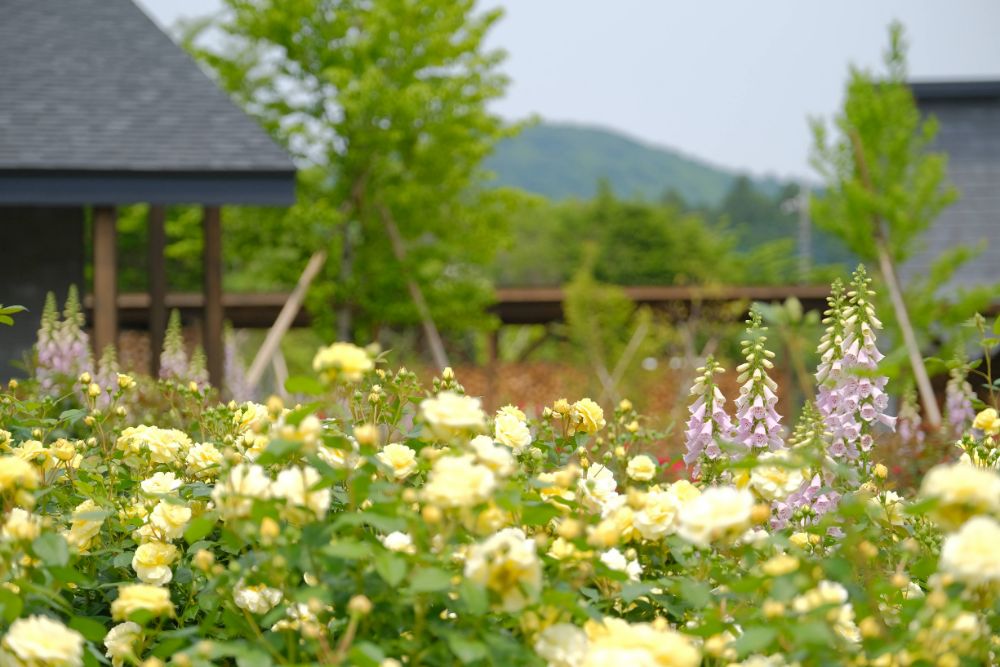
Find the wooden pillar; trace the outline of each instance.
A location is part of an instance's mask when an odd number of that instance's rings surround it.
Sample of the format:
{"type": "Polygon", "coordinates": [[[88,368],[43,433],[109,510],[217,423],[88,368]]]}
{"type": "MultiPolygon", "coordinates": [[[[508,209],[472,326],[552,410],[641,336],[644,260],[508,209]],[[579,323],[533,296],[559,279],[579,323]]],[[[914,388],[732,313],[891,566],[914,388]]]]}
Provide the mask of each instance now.
{"type": "Polygon", "coordinates": [[[494,410],[498,407],[499,399],[499,358],[500,336],[500,325],[495,329],[487,333],[487,348],[486,385],[487,402],[489,410],[494,410]]]}
{"type": "Polygon", "coordinates": [[[148,225],[148,285],[150,301],[149,334],[151,359],[150,372],[153,377],[158,377],[160,365],[160,355],[162,350],[167,322],[166,296],[167,286],[165,260],[165,208],[161,206],[151,206],[149,210],[148,225]]]}
{"type": "Polygon", "coordinates": [[[223,381],[223,318],[222,293],[222,247],[220,210],[218,206],[204,206],[203,211],[204,255],[203,262],[204,284],[204,315],[203,346],[205,350],[209,380],[214,387],[221,388],[223,381]]]}
{"type": "Polygon", "coordinates": [[[94,302],[93,315],[93,342],[96,356],[100,356],[107,345],[117,345],[118,318],[117,305],[117,241],[115,208],[111,206],[95,206],[93,210],[93,248],[94,256],[93,289],[94,302]]]}

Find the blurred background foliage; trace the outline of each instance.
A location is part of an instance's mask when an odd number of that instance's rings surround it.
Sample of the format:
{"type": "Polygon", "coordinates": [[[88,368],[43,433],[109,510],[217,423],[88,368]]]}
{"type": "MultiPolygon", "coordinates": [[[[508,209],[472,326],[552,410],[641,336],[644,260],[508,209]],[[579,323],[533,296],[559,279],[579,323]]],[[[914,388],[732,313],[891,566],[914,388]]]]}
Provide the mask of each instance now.
{"type": "MultiPolygon", "coordinates": [[[[606,401],[629,395],[642,409],[682,418],[686,387],[706,354],[735,360],[747,303],[693,304],[664,313],[636,307],[622,290],[623,286],[820,284],[846,275],[858,261],[873,262],[869,216],[874,210],[888,219],[893,257],[902,262],[919,245],[919,234],[956,195],[944,179],[944,158],[931,152],[934,122],[922,119],[905,82],[905,44],[893,28],[884,72],[850,70],[843,110],[829,126],[816,120],[814,162],[824,184],[804,194],[800,183],[739,174],[609,131],[538,121],[510,126],[490,111],[489,102],[503,96],[507,82],[501,71],[504,54],[487,49],[483,41],[501,14],[477,12],[471,0],[417,0],[339,1],[334,16],[322,0],[230,2],[222,14],[185,26],[183,43],[221,85],[295,155],[300,166],[297,204],[287,209],[223,208],[225,290],[235,292],[288,291],[314,252],[326,249],[329,259],[306,299],[314,328],[290,332],[281,347],[292,373],[306,370],[316,344],[337,338],[394,348],[398,362],[419,368],[426,362],[426,344],[406,281],[418,284],[455,363],[473,369],[494,361],[511,367],[510,378],[465,380],[471,391],[530,405],[535,387],[542,402],[564,387],[582,387],[606,401]],[[508,327],[496,333],[494,359],[488,349],[499,322],[489,313],[496,287],[566,287],[565,322],[508,327]],[[857,129],[865,150],[881,156],[873,194],[860,187],[848,134],[857,129]],[[391,222],[399,230],[406,256],[395,253],[387,233],[391,222]],[[811,235],[805,246],[799,232],[810,196],[811,235]],[[222,40],[201,40],[208,30],[223,36],[222,40]]],[[[950,356],[962,347],[961,337],[946,335],[996,294],[992,287],[941,295],[939,288],[976,248],[957,248],[906,285],[907,302],[925,352],[950,356]]],[[[819,318],[794,300],[761,308],[779,353],[779,383],[800,399],[811,394],[819,318]]],[[[197,207],[171,207],[167,212],[169,289],[198,292],[201,284],[201,220],[197,207]]],[[[120,209],[121,291],[146,290],[146,206],[120,209]]],[[[891,310],[883,303],[889,370],[899,378],[907,375],[891,310]]],[[[244,355],[251,357],[263,333],[247,336],[244,355]]]]}

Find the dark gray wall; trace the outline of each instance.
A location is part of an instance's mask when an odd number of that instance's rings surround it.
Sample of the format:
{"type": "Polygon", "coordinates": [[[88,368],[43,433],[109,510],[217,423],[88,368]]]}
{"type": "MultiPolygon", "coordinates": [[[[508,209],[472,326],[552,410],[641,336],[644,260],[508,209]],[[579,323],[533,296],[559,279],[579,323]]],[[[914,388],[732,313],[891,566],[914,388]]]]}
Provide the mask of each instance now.
{"type": "Polygon", "coordinates": [[[984,285],[1000,282],[1000,99],[971,98],[950,100],[926,100],[919,102],[922,112],[935,115],[940,123],[934,149],[948,153],[948,176],[960,192],[960,199],[945,210],[923,239],[927,249],[902,267],[904,278],[925,273],[933,261],[941,252],[958,244],[974,246],[984,241],[988,243],[986,250],[974,260],[959,269],[950,287],[984,285]]]}
{"type": "Polygon", "coordinates": [[[69,286],[75,283],[83,294],[84,242],[84,217],[82,208],[0,207],[0,303],[7,305],[19,304],[29,308],[29,312],[16,315],[14,327],[0,326],[0,380],[24,374],[10,363],[22,360],[30,351],[35,340],[47,292],[54,291],[61,311],[69,286]]]}

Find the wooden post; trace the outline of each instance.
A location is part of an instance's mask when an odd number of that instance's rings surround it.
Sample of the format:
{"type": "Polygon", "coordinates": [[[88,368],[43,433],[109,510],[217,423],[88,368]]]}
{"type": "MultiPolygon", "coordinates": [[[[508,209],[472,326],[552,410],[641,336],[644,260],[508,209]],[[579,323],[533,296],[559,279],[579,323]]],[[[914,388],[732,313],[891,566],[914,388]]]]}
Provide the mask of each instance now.
{"type": "Polygon", "coordinates": [[[221,388],[223,383],[223,323],[222,288],[222,247],[220,210],[218,206],[204,206],[203,213],[204,253],[203,258],[204,290],[204,318],[203,341],[210,383],[217,388],[221,388]]]}
{"type": "Polygon", "coordinates": [[[117,345],[117,253],[116,212],[113,206],[95,206],[93,210],[93,237],[94,259],[93,293],[94,297],[93,318],[93,340],[96,356],[100,356],[107,345],[117,345]]]}
{"type": "MultiPolygon", "coordinates": [[[[934,431],[939,430],[941,423],[941,415],[931,383],[911,324],[901,288],[890,253],[882,218],[876,213],[872,213],[873,236],[875,241],[880,271],[887,287],[911,366],[924,411],[924,416],[934,431]]],[[[850,134],[856,165],[865,187],[870,193],[875,194],[859,133],[854,129],[850,134]]]]}
{"type": "Polygon", "coordinates": [[[486,397],[487,401],[487,407],[491,410],[498,408],[499,398],[499,378],[500,356],[500,326],[495,329],[487,333],[486,397]]]}
{"type": "MultiPolygon", "coordinates": [[[[275,322],[269,331],[251,365],[247,374],[247,382],[255,390],[262,377],[267,364],[276,354],[280,354],[280,344],[282,339],[287,332],[297,315],[311,283],[319,272],[326,260],[326,251],[321,250],[312,255],[296,286],[281,310],[275,322]]],[[[278,385],[283,387],[282,382],[278,385]]]]}
{"type": "MultiPolygon", "coordinates": [[[[432,357],[439,371],[443,371],[446,367],[450,366],[443,343],[419,284],[409,275],[405,275],[407,287],[419,315],[424,333],[427,338],[432,357]]],[[[380,203],[378,208],[395,256],[400,263],[402,270],[406,273],[406,252],[401,235],[388,207],[380,203]]]]}
{"type": "Polygon", "coordinates": [[[149,210],[148,225],[148,285],[150,300],[149,330],[150,350],[150,372],[153,377],[158,377],[161,354],[167,322],[166,296],[167,286],[165,260],[165,208],[161,206],[151,206],[149,210]]]}

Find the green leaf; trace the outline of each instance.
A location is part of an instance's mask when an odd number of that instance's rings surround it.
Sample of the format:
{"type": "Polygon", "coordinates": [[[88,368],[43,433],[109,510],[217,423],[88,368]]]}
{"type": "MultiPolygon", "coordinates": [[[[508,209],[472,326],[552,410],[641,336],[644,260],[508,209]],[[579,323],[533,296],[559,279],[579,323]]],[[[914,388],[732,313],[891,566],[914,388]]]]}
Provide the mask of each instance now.
{"type": "Polygon", "coordinates": [[[354,643],[349,654],[350,664],[360,667],[378,667],[386,658],[384,652],[376,645],[370,642],[364,641],[360,641],[354,643]]]}
{"type": "Polygon", "coordinates": [[[655,586],[647,583],[634,582],[623,585],[621,592],[622,600],[626,603],[630,603],[636,599],[649,593],[655,586]]]}
{"type": "Polygon", "coordinates": [[[112,561],[113,566],[120,568],[125,568],[130,567],[134,555],[134,551],[129,550],[117,554],[112,561]]]}
{"type": "Polygon", "coordinates": [[[737,653],[741,657],[750,653],[759,652],[766,648],[774,639],[778,634],[776,629],[766,626],[753,626],[745,628],[743,633],[733,642],[732,647],[737,653]]]}
{"type": "Polygon", "coordinates": [[[2,609],[2,617],[8,624],[11,623],[19,617],[23,608],[23,601],[20,595],[16,594],[7,588],[0,588],[0,609],[2,609]]]}
{"type": "Polygon", "coordinates": [[[484,659],[487,655],[487,648],[485,644],[480,641],[468,639],[457,634],[448,634],[447,639],[449,647],[454,654],[464,665],[484,659]]]}
{"type": "Polygon", "coordinates": [[[489,606],[489,601],[486,589],[481,585],[468,579],[463,579],[459,589],[459,594],[467,609],[473,616],[481,616],[487,613],[489,606]]]}
{"type": "Polygon", "coordinates": [[[77,631],[88,640],[96,642],[102,641],[107,633],[104,623],[95,618],[79,616],[73,616],[69,622],[69,627],[77,631]]]}
{"type": "Polygon", "coordinates": [[[438,568],[430,567],[415,570],[410,579],[410,590],[417,593],[428,592],[435,592],[445,590],[449,588],[451,584],[451,575],[447,572],[438,568]]]}
{"type": "Polygon", "coordinates": [[[216,519],[215,515],[210,513],[196,518],[191,521],[184,533],[185,540],[190,544],[202,539],[211,533],[216,524],[216,519]]]}
{"type": "Polygon", "coordinates": [[[59,416],[59,421],[65,421],[70,423],[74,423],[86,416],[89,411],[82,409],[70,409],[62,412],[59,416]]]}
{"type": "Polygon", "coordinates": [[[345,539],[334,542],[323,548],[323,552],[327,555],[348,560],[356,560],[364,558],[370,555],[372,550],[370,544],[354,540],[349,540],[345,539]]]}
{"type": "Polygon", "coordinates": [[[559,509],[548,503],[536,503],[534,504],[526,504],[522,506],[521,523],[531,526],[542,526],[546,524],[553,518],[560,514],[559,509]]]}
{"type": "Polygon", "coordinates": [[[45,533],[34,540],[32,548],[36,556],[45,564],[51,566],[66,566],[69,562],[69,552],[67,543],[63,536],[57,533],[45,533]]]}
{"type": "Polygon", "coordinates": [[[374,562],[376,571],[390,586],[394,587],[401,583],[405,576],[407,571],[407,564],[405,560],[391,552],[387,551],[383,551],[375,556],[374,562]]]}
{"type": "Polygon", "coordinates": [[[809,621],[794,624],[792,631],[797,641],[805,644],[826,645],[833,642],[834,638],[826,624],[818,621],[809,621]]]}
{"type": "Polygon", "coordinates": [[[706,584],[689,579],[681,579],[678,584],[680,596],[692,607],[696,609],[700,609],[706,607],[711,601],[711,589],[706,584]]]}
{"type": "Polygon", "coordinates": [[[994,321],[992,327],[992,332],[997,335],[1000,335],[1000,315],[998,315],[994,321]]]}
{"type": "Polygon", "coordinates": [[[275,463],[287,457],[294,452],[298,451],[303,446],[301,442],[276,439],[271,441],[257,459],[256,463],[263,466],[267,466],[275,463]]]}
{"type": "Polygon", "coordinates": [[[312,396],[324,394],[325,388],[316,378],[307,376],[294,376],[287,379],[284,386],[286,391],[291,394],[302,394],[312,396]]]}

